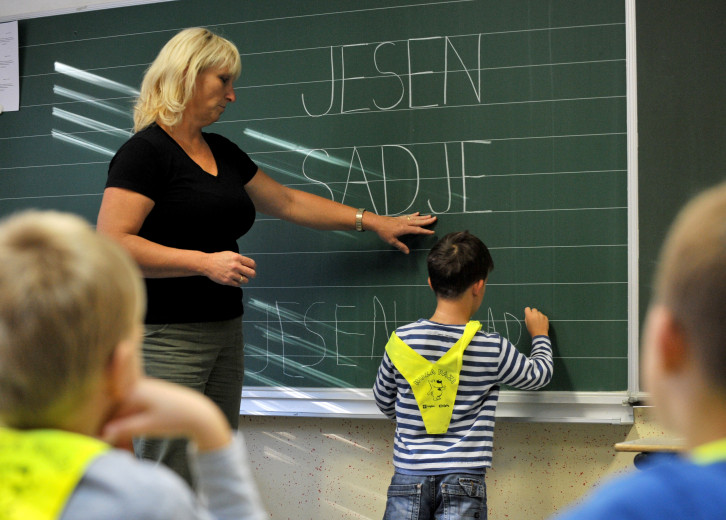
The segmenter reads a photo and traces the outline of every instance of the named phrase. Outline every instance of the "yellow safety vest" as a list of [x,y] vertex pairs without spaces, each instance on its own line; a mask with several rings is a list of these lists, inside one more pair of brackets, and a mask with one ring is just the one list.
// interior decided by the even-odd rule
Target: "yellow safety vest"
[[481,322],[471,320],[466,326],[462,336],[436,363],[432,363],[415,351],[399,338],[394,331],[386,346],[386,352],[394,365],[411,386],[427,432],[431,434],[447,433],[458,389],[459,379],[464,351],[476,333],[481,329]]
[[697,447],[692,450],[691,457],[694,463],[701,465],[706,465],[718,462],[726,461],[726,438],[718,440]]
[[110,448],[107,444],[85,436],[58,430],[34,430],[24,431],[0,428],[0,520],[53,520],[57,519],[91,461]]

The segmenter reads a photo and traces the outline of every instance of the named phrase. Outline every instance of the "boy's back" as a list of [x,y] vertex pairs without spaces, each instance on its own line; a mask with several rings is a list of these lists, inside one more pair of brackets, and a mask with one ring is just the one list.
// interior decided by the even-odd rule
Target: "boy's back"
[[629,520],[722,520],[726,514],[726,460],[723,452],[721,462],[702,464],[685,457],[669,455],[653,455],[644,469],[601,485],[597,490],[580,509],[575,509],[557,519],[562,520],[606,520],[610,519]]
[[481,323],[469,320],[481,305],[489,273],[493,268],[493,262],[485,245],[476,237],[465,231],[446,235],[434,245],[427,258],[430,285],[436,294],[436,310],[429,320],[422,319],[397,329],[388,342],[373,389],[376,404],[386,416],[396,421],[394,448],[395,472],[390,484],[384,520],[441,518],[486,517],[486,488],[484,478],[486,468],[491,466],[495,411],[500,384],[506,384],[523,389],[537,389],[547,384],[552,376],[553,364],[547,317],[535,309],[525,308],[525,322],[533,340],[531,356],[527,358],[499,334],[481,332]]
[[[397,421],[394,449],[394,464],[397,469],[419,472],[462,471],[474,470],[480,473],[487,467],[491,467],[494,417],[499,394],[499,385],[504,384],[523,389],[534,390],[542,387],[550,381],[552,373],[552,353],[549,338],[545,336],[535,337],[529,359],[516,349],[509,341],[498,334],[478,331],[464,351],[457,395],[447,434],[428,435],[411,386],[395,367],[388,354],[384,354],[374,388],[374,396],[380,410],[388,417]],[[423,319],[396,329],[396,335],[417,353],[434,363],[450,349],[463,334],[466,325],[446,325]]]

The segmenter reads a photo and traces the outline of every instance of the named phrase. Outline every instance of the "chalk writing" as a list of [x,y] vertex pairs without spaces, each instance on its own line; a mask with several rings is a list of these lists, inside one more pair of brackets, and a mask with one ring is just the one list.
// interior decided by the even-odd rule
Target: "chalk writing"
[[[453,72],[460,73],[461,69],[455,68],[461,66],[470,84],[472,92],[477,102],[481,103],[481,34],[464,37],[456,37],[456,45],[452,36],[437,36],[407,39],[404,43],[389,41],[378,43],[362,43],[329,47],[328,59],[330,70],[328,105],[313,112],[306,101],[305,94],[301,94],[302,108],[309,117],[318,117],[335,113],[342,114],[375,110],[384,111],[396,109],[407,100],[407,108],[428,108],[450,104],[449,87]],[[375,87],[370,93],[368,106],[346,105],[346,90],[355,82],[381,86],[377,93]],[[364,82],[370,77],[355,71],[370,70],[371,64],[382,82]],[[466,63],[462,56],[461,47],[476,55],[474,63]],[[439,73],[433,70],[431,63],[443,61],[443,70]],[[402,71],[386,63],[406,63]],[[420,102],[425,95],[429,102]],[[431,99],[433,92],[439,99]],[[378,101],[383,95],[388,99]]]
[[[346,204],[351,186],[361,186],[370,202],[370,206],[375,212],[390,215],[399,215],[410,211],[418,201],[423,175],[421,166],[413,147],[393,144],[374,147],[366,147],[367,160],[364,160],[359,147],[353,147],[350,158],[347,162],[348,169],[343,191],[338,201]],[[425,201],[431,213],[446,213],[452,209],[452,198],[459,197],[462,205],[460,209],[462,213],[480,213],[491,212],[487,209],[472,207],[467,195],[469,183],[473,180],[485,177],[480,168],[476,174],[472,174],[467,168],[467,154],[481,153],[481,146],[492,144],[487,140],[467,140],[454,143],[439,143],[425,146],[427,162],[432,160],[431,154],[438,152],[443,160],[436,163],[444,165],[443,171],[446,181],[445,190],[437,189],[439,196],[443,191],[447,201],[446,206],[434,206],[430,198]],[[401,181],[399,177],[389,175],[390,171],[402,171],[409,171],[406,181],[410,196],[402,201],[395,209],[389,202],[389,184]],[[331,187],[332,182],[325,182],[309,171],[317,169],[307,167],[308,158],[318,158],[322,152],[327,158],[330,154],[324,149],[315,149],[308,153],[302,163],[302,172],[305,178],[315,184],[323,187],[332,200],[336,200],[334,191]],[[458,173],[452,173],[450,165],[450,146],[457,150],[460,167]],[[372,184],[382,184],[382,199],[373,195]],[[393,162],[394,168],[387,167],[389,161]],[[437,170],[438,176],[442,175],[441,170]],[[400,188],[397,194],[400,202]],[[372,155],[371,150],[379,152]]]
[[[359,361],[367,359],[379,360],[383,354],[386,341],[395,328],[404,324],[397,322],[396,312],[397,302],[382,300],[374,295],[367,309],[352,305],[344,305],[316,301],[304,307],[302,302],[278,301],[267,303],[254,299],[249,302],[250,307],[264,312],[266,320],[253,322],[267,340],[263,350],[252,354],[248,352],[251,357],[262,357],[277,356],[281,358],[284,373],[293,377],[301,377],[286,370],[286,365],[292,361],[296,371],[314,367],[329,359],[337,366],[357,366]],[[492,309],[488,307],[483,327],[486,332],[501,332],[516,346],[522,337],[522,322],[510,312],[503,312],[501,320],[496,320]],[[423,374],[422,378],[433,376],[453,382],[455,377],[440,369],[436,372],[433,368],[431,373]]]

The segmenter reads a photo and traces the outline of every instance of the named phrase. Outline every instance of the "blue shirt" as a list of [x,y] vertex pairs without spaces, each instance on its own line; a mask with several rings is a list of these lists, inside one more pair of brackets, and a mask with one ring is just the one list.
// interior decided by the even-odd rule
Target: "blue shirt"
[[726,460],[701,466],[681,456],[663,456],[653,455],[644,469],[610,481],[602,485],[580,503],[556,518],[562,520],[723,520],[726,516]]

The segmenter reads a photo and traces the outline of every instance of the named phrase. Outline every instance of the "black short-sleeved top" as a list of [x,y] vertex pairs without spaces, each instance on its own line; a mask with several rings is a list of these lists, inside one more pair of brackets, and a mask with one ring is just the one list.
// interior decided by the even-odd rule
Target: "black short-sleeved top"
[[[155,203],[138,233],[141,237],[169,247],[206,252],[238,251],[237,239],[249,231],[255,220],[255,206],[245,190],[245,185],[257,172],[257,165],[237,145],[220,135],[209,133],[202,133],[211,149],[217,164],[218,173],[216,177],[202,170],[162,128],[154,124],[131,137],[118,151],[110,163],[106,187],[124,188],[147,196]],[[242,315],[242,289],[235,287],[220,285],[203,276],[172,278],[146,278],[148,305],[146,323],[179,323],[227,320]]]

